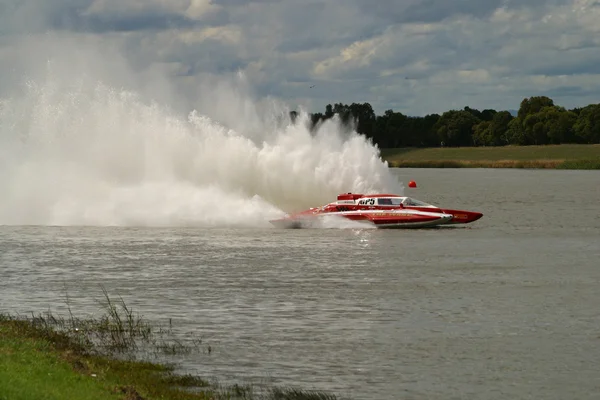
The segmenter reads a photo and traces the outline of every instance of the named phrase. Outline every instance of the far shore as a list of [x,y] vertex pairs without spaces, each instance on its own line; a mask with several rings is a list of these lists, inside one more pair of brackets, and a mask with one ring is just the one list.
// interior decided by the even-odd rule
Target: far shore
[[410,148],[400,148],[382,149],[381,154],[382,158],[392,168],[516,168],[539,169],[570,169],[593,170],[600,169],[600,144],[588,145],[568,144],[564,145],[526,146],[480,147]]

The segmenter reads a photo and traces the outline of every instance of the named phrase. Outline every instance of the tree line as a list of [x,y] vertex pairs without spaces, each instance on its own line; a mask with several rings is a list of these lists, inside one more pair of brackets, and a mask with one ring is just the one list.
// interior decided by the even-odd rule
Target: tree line
[[[357,132],[366,136],[381,148],[412,147],[533,145],[574,143],[590,144],[600,142],[600,104],[592,104],[585,107],[568,110],[555,104],[551,98],[544,96],[536,96],[523,99],[516,116],[505,110],[501,111],[490,109],[479,110],[466,107],[461,110],[450,110],[440,114],[430,114],[423,117],[408,116],[392,110],[385,111],[383,115],[376,115],[370,103],[328,104],[324,113],[311,113],[311,128],[315,129],[320,123],[337,115],[343,124],[353,124]],[[297,114],[294,110],[291,114],[293,120]]]

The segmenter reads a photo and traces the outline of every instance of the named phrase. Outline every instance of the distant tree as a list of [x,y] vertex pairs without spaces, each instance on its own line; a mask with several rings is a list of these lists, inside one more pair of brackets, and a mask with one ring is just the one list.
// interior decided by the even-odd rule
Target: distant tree
[[430,114],[422,118],[415,121],[420,128],[420,133],[416,136],[419,140],[417,146],[433,146],[437,147],[439,144],[437,133],[435,130],[435,126],[441,117],[441,115],[437,114]]
[[506,145],[510,143],[508,136],[508,128],[510,123],[514,118],[512,114],[508,111],[501,111],[494,114],[492,121],[491,131],[491,135],[493,139],[494,145]]
[[493,141],[491,137],[491,121],[483,121],[473,127],[473,142],[475,146],[491,146]]
[[470,113],[477,118],[483,121],[491,121],[496,111],[491,109],[486,109],[482,111],[476,110],[478,109],[473,109],[467,106],[465,106],[463,110],[466,111]]
[[532,145],[555,144],[574,142],[573,126],[577,118],[576,114],[557,106],[547,106],[541,108],[540,111],[528,113],[522,121],[520,117],[515,118],[521,125],[523,138],[519,144]]
[[[600,104],[594,104],[581,108],[566,109],[556,105],[552,99],[546,96],[533,96],[522,100],[518,110],[498,111],[491,109],[478,110],[467,106],[462,110],[451,110],[440,114],[431,114],[424,117],[408,116],[390,109],[377,116],[370,103],[353,103],[348,105],[343,103],[327,104],[324,113],[314,113],[309,116],[312,129],[320,123],[337,115],[341,123],[355,128],[357,132],[373,140],[380,148],[393,147],[436,147],[443,143],[449,146],[498,146],[510,144],[519,145],[571,143],[600,143]],[[294,111],[289,113],[292,121],[297,121],[298,114]]]
[[373,137],[376,121],[376,116],[371,104],[367,103],[357,104],[359,103],[354,103],[349,106],[350,114],[356,124],[356,128],[357,132],[363,134],[369,138]]
[[443,113],[442,115],[435,125],[435,130],[438,135],[439,141],[444,143],[449,146],[468,146],[473,145],[473,139],[472,137],[473,127],[482,121],[469,111],[459,111],[453,110]]
[[551,98],[544,96],[535,96],[528,98],[524,99],[521,103],[518,112],[517,117],[524,121],[527,115],[538,113],[542,108],[546,107],[550,107],[554,106],[554,102]]
[[333,117],[334,115],[333,108],[331,104],[328,104],[326,107],[325,118],[327,118],[328,119]]
[[473,140],[475,145],[496,146],[506,145],[510,143],[508,135],[508,129],[509,123],[515,118],[507,111],[501,111],[499,112],[495,112],[491,121],[484,121],[477,125],[473,129]]
[[489,121],[493,120],[494,116],[498,113],[496,110],[490,109],[485,109],[481,112],[481,116],[480,119],[482,119],[484,121]]
[[573,111],[568,111],[562,107],[553,106],[555,107],[545,107],[539,113],[544,124],[544,129],[548,139],[548,143],[551,144],[572,143],[576,141],[573,128],[578,116]]
[[579,115],[581,112],[583,108],[580,107],[576,107],[570,110],[570,111],[576,114],[577,115]]
[[516,145],[524,145],[528,144],[524,129],[520,117],[516,117],[509,122],[508,127],[506,134],[509,144]]
[[465,106],[463,109],[463,111],[465,111],[471,114],[477,118],[481,120],[482,120],[481,116],[481,112],[479,110],[470,108],[469,106]]
[[313,113],[310,115],[311,123],[311,128],[313,128],[313,129],[321,122],[325,120],[324,115],[321,113]]
[[516,118],[510,122],[508,127],[507,136],[511,144],[524,145],[540,145],[554,143],[572,142],[574,140],[572,127],[577,114],[567,111],[561,107],[555,106],[553,100],[545,96],[534,96],[523,100],[521,104]]
[[581,109],[573,128],[576,138],[587,143],[600,143],[600,104],[592,104]]
[[374,141],[381,147],[403,147],[407,146],[406,134],[404,124],[407,117],[399,112],[394,112],[391,110],[386,110],[383,116],[377,118],[374,130]]

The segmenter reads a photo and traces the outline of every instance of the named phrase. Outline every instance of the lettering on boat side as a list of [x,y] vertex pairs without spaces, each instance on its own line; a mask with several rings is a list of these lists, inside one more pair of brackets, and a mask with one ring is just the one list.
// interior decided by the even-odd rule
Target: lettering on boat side
[[398,216],[407,217],[411,216],[411,214],[401,213],[386,213],[381,215],[386,216]]

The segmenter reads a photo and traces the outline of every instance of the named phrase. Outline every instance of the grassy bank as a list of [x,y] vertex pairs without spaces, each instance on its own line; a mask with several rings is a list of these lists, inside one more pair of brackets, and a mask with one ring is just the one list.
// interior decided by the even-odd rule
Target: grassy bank
[[114,359],[90,354],[88,350],[75,342],[65,334],[46,329],[32,320],[13,319],[3,316],[0,321],[0,398],[13,400],[40,399],[117,399],[133,400],[161,398],[178,399],[208,398],[203,394],[199,396],[182,391],[183,387],[202,387],[206,384],[198,379],[175,376],[169,367],[158,364]]
[[530,168],[553,169],[600,169],[600,145],[570,145],[524,146],[484,147],[442,148],[406,148],[382,149],[381,154],[383,159],[389,162],[390,167],[407,168]]
[[135,353],[153,351],[173,355],[190,352],[201,347],[197,344],[183,343],[165,338],[168,328],[155,329],[134,313],[122,302],[114,303],[107,296],[106,314],[97,319],[58,318],[48,314],[27,317],[0,314],[0,400],[71,399],[119,399],[123,400],[180,399],[267,399],[272,400],[335,399],[335,396],[325,393],[288,388],[268,388],[257,391],[249,385],[222,386],[191,375],[174,374],[174,365],[136,360]]

